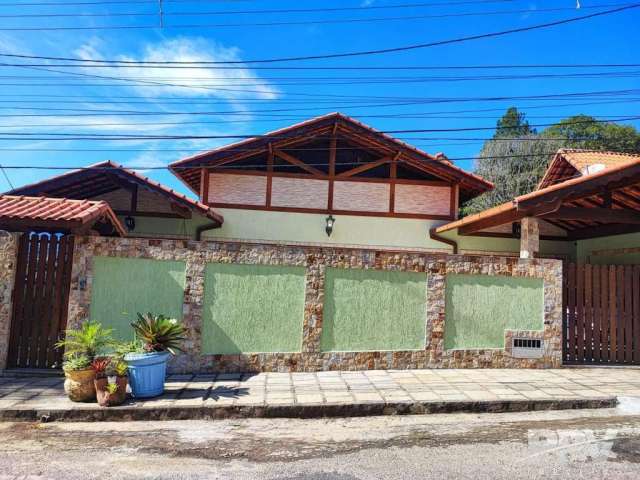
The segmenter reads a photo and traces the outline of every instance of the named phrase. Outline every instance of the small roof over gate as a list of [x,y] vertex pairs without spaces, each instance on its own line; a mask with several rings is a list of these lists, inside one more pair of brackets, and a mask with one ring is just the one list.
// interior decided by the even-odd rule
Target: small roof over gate
[[538,217],[567,231],[567,239],[577,240],[640,231],[640,156],[631,161],[593,173],[564,181],[517,197],[511,201],[436,228],[435,232],[440,233],[456,229],[460,235],[479,234],[484,230],[500,225],[518,221],[525,217]]
[[121,236],[126,236],[126,231],[108,204],[103,201],[75,200],[63,198],[31,197],[6,195],[0,195],[0,228],[17,231],[32,229],[66,230],[75,233],[83,233],[93,228],[104,234],[115,234]]

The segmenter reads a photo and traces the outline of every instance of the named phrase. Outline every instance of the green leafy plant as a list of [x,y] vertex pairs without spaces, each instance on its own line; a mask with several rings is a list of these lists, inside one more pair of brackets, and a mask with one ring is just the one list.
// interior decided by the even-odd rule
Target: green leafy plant
[[168,351],[175,356],[176,351],[182,351],[181,346],[182,341],[186,339],[185,335],[187,331],[176,319],[172,319],[160,314],[158,315],[151,313],[142,314],[138,312],[138,317],[137,321],[131,324],[138,339],[143,342],[145,351],[148,352],[157,352]]
[[63,363],[63,369],[69,371],[85,370],[91,366],[91,360],[85,355],[79,355],[75,354],[77,355],[68,356]]
[[133,353],[146,353],[145,344],[142,340],[136,338],[129,342],[121,342],[114,345],[114,356],[119,359],[123,359],[126,354]]
[[105,388],[105,389],[109,394],[113,394],[117,392],[118,388],[118,385],[115,383],[108,383]]
[[91,361],[99,354],[104,351],[113,344],[112,329],[105,329],[100,323],[93,321],[87,321],[78,329],[70,329],[66,330],[64,339],[56,343],[56,348],[63,348],[65,351],[64,355],[68,358],[83,355],[87,357]]
[[98,357],[91,362],[91,366],[95,373],[97,378],[106,376],[107,370],[111,363],[111,358],[107,357]]
[[127,375],[128,369],[128,365],[123,361],[119,361],[114,365],[113,369],[117,376],[122,377]]

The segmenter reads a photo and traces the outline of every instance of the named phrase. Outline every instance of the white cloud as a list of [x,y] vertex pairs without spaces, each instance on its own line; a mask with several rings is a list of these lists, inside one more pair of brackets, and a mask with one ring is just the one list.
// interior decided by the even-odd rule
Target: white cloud
[[[214,97],[239,102],[243,98],[275,99],[278,95],[277,90],[261,79],[248,67],[239,63],[235,69],[207,68],[151,68],[140,66],[129,68],[84,68],[85,73],[140,79],[138,84],[132,82],[131,88],[143,96],[172,95],[199,97]],[[233,47],[226,47],[202,38],[192,38],[181,37],[152,44],[147,44],[140,55],[119,55],[114,58],[123,61],[164,62],[200,62],[241,61],[238,49]],[[102,42],[96,38],[76,50],[75,54],[82,59],[103,59],[107,57],[101,53]],[[215,87],[206,86],[214,83]],[[256,84],[249,86],[241,84]],[[171,84],[165,86],[159,84]],[[186,65],[175,65],[181,67]]]

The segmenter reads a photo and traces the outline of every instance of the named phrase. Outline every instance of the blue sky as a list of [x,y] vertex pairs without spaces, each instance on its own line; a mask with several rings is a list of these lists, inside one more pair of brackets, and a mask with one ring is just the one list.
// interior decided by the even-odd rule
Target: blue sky
[[[514,105],[524,110],[532,124],[546,124],[579,112],[607,119],[637,115],[640,96],[633,94],[571,99],[478,101],[477,97],[541,95],[640,89],[640,67],[576,69],[466,70],[267,70],[246,63],[237,69],[191,68],[176,69],[65,67],[55,61],[21,60],[0,57],[0,113],[0,134],[11,139],[0,139],[0,164],[7,166],[35,166],[78,167],[108,159],[145,170],[147,175],[185,193],[186,189],[169,172],[153,169],[197,152],[233,141],[220,139],[106,141],[101,140],[12,140],[11,133],[40,138],[42,133],[185,135],[238,135],[262,133],[332,111],[341,111],[381,130],[493,127],[504,109]],[[378,49],[517,28],[595,12],[633,2],[582,0],[578,11],[575,0],[419,2],[415,0],[275,1],[260,0],[214,1],[163,0],[163,28],[158,28],[157,2],[146,0],[119,3],[64,0],[7,0],[0,3],[0,53],[141,61],[233,61]],[[637,47],[640,42],[640,8],[569,25],[453,45],[374,56],[273,64],[279,67],[375,67],[471,65],[640,63]],[[406,134],[397,136],[431,153],[443,151],[451,158],[474,157],[491,131]],[[382,7],[412,3],[428,3],[432,6],[326,12],[274,13],[242,13],[238,11],[338,7]],[[6,169],[15,187],[45,178],[61,171]],[[589,72],[607,76],[512,79],[481,79],[477,77],[528,74],[581,74]],[[421,100],[409,105],[381,106],[400,102],[379,97],[409,97]],[[384,18],[373,22],[329,23],[325,21]],[[469,99],[463,102],[433,102],[433,98]],[[473,160],[458,160],[457,164],[472,171]],[[136,81],[92,78],[86,75],[132,79]],[[10,188],[0,175],[0,192]],[[289,25],[254,25],[281,22]],[[35,27],[43,30],[15,30]]]

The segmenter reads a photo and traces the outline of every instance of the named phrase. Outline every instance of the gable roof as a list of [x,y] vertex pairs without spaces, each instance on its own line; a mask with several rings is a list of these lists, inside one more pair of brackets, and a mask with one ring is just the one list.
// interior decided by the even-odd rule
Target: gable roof
[[595,173],[595,171],[614,167],[638,160],[640,158],[640,154],[623,153],[611,151],[604,151],[577,149],[559,149],[554,156],[537,188],[541,189],[577,176],[583,176],[589,173],[589,169],[593,169],[590,173]]
[[74,200],[63,198],[34,197],[5,195],[0,195],[0,226],[21,229],[19,227],[67,229],[73,231],[91,226],[97,222],[104,221],[111,224],[115,231],[121,236],[126,236],[126,231],[107,202],[102,201]]
[[199,193],[201,169],[217,162],[227,163],[266,151],[272,142],[275,148],[280,143],[289,144],[308,136],[337,128],[340,132],[360,137],[384,149],[402,153],[402,161],[425,170],[445,180],[460,184],[460,188],[466,198],[474,197],[493,188],[493,184],[479,176],[464,170],[454,165],[443,155],[431,155],[409,144],[392,137],[339,112],[334,112],[267,133],[263,135],[246,139],[208,151],[194,155],[170,164],[171,171],[193,191]]
[[[562,228],[568,231],[575,239],[602,236],[615,230],[608,227],[618,223],[621,215],[632,215],[634,220],[627,220],[628,225],[621,225],[630,228],[638,228],[636,220],[640,220],[640,155],[634,159],[591,174],[577,177],[516,197],[511,201],[468,216],[456,221],[437,227],[434,232],[441,233],[456,229],[462,234],[464,230],[478,231],[507,223],[518,221],[527,216],[539,216],[555,223],[560,222]],[[606,192],[611,192],[611,206],[607,206],[601,195]],[[571,216],[584,211],[591,208],[581,217]],[[585,236],[587,232],[592,233],[591,237]],[[568,214],[563,218],[563,212]]]
[[137,185],[159,195],[180,206],[203,215],[221,225],[224,221],[223,217],[206,205],[198,201],[193,200],[178,192],[122,166],[110,161],[106,161],[91,165],[85,168],[69,172],[35,183],[17,188],[7,194],[16,195],[45,196],[58,198],[87,199],[122,188],[122,182]]

